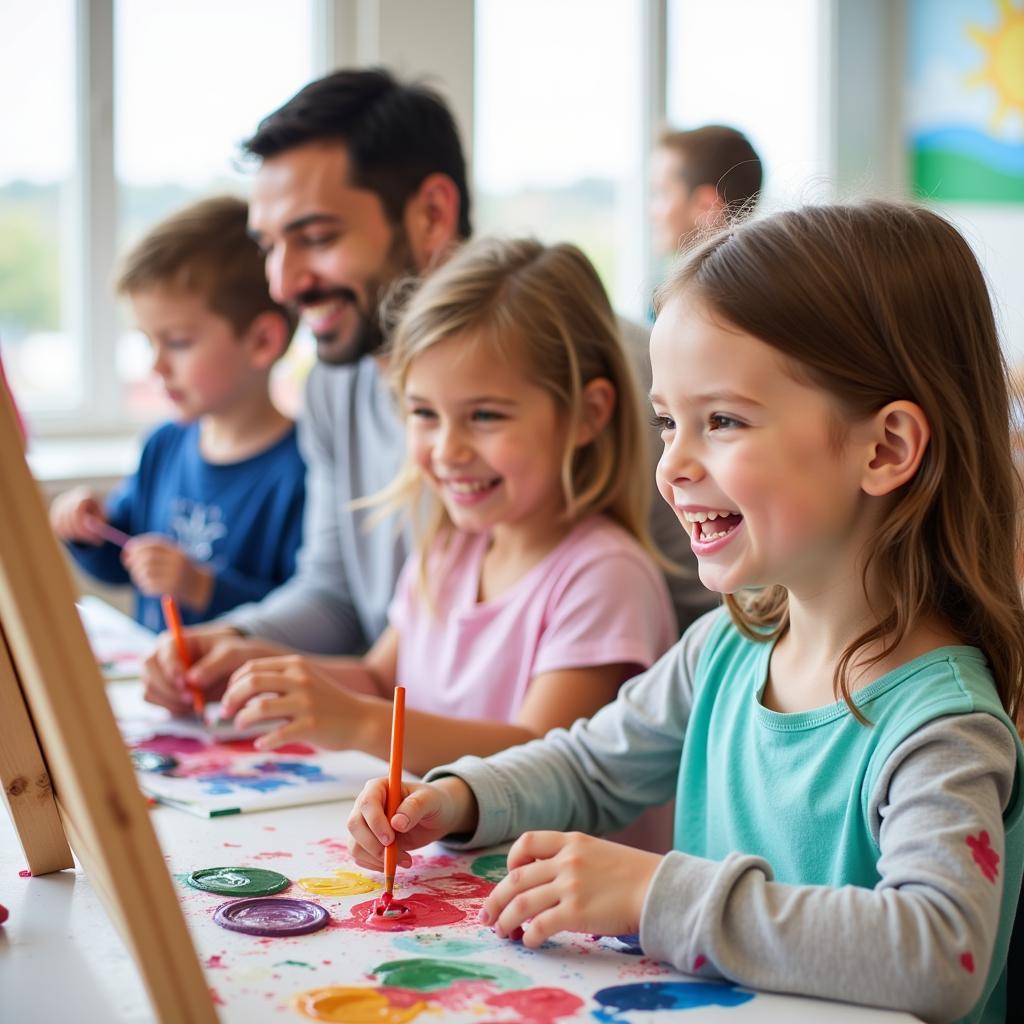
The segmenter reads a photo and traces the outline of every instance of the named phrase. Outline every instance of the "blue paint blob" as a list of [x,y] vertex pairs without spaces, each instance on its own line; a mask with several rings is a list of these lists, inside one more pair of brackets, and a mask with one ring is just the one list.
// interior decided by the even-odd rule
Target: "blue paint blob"
[[643,955],[638,934],[626,934],[615,936],[594,936],[595,940],[603,947],[626,955],[639,956]]
[[603,1008],[592,1012],[594,1019],[609,1023],[623,1021],[619,1014],[631,1011],[682,1010],[708,1006],[732,1007],[744,1004],[754,998],[754,993],[738,990],[731,983],[693,982],[650,982],[629,984],[602,989],[595,993],[593,997]]

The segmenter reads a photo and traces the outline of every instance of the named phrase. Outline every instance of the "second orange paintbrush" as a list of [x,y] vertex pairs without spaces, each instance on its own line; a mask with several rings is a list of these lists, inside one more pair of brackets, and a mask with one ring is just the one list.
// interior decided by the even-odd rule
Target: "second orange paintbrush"
[[[166,624],[174,639],[183,668],[187,672],[191,665],[179,611],[174,597],[168,593],[161,597],[161,603]],[[200,719],[204,719],[205,701],[201,688],[197,686],[190,687],[194,710]]]

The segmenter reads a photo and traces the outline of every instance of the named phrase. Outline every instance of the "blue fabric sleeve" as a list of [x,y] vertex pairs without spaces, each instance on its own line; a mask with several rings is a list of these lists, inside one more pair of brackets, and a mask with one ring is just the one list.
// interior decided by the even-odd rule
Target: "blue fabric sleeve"
[[[70,554],[81,569],[93,577],[106,583],[123,585],[131,583],[129,574],[121,562],[121,551],[116,545],[106,542],[98,546],[70,541],[66,546]],[[125,533],[133,533],[132,520],[137,501],[139,479],[138,472],[120,482],[106,501],[106,519],[111,526]]]

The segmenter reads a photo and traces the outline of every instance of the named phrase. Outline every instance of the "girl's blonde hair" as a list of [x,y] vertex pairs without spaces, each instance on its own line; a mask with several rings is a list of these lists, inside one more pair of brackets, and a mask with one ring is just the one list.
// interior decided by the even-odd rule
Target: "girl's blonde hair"
[[[418,356],[439,343],[457,335],[492,352],[497,365],[515,365],[535,384],[548,392],[567,421],[566,441],[561,460],[561,487],[564,499],[564,520],[571,523],[589,514],[604,513],[623,527],[655,555],[645,524],[650,495],[642,418],[635,384],[621,344],[616,319],[596,271],[581,250],[570,244],[546,246],[534,240],[482,239],[469,243],[427,279],[409,301],[394,332],[388,352],[390,379],[405,415],[404,387],[411,365]],[[375,501],[389,511],[400,508],[410,515],[419,552],[421,585],[427,582],[427,559],[436,541],[452,528],[446,510],[409,458],[395,480]],[[582,447],[572,442],[585,418],[583,388],[598,377],[609,380],[615,389],[614,410],[607,425]]]
[[[1011,393],[985,280],[969,245],[950,223],[930,211],[908,204],[870,203],[811,207],[724,230],[688,254],[659,291],[658,305],[681,294],[702,301],[719,316],[790,357],[809,381],[834,395],[849,422],[860,421],[893,400],[911,400],[924,409],[932,435],[916,476],[905,485],[868,547],[863,584],[872,571],[883,594],[875,623],[842,652],[833,686],[853,710],[848,679],[852,658],[864,647],[881,640],[884,649],[873,661],[892,653],[920,615],[936,615],[987,656],[1004,707],[1021,729],[1024,680],[1024,614],[1018,577],[1020,483],[1011,455]],[[788,629],[787,593],[781,586],[726,600],[737,626],[752,639],[769,641]]]

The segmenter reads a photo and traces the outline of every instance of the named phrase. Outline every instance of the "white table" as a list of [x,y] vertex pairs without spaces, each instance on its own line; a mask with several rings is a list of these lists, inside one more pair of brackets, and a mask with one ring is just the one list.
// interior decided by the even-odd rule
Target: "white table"
[[[0,930],[0,1019],[18,1024],[71,1020],[78,1024],[150,1021],[154,1019],[140,976],[89,881],[79,869],[39,878],[18,877],[25,864],[8,816],[0,814],[0,902],[10,910],[10,919]],[[303,990],[329,985],[374,985],[367,972],[375,960],[362,933],[331,928],[301,938],[261,940],[224,931],[212,922],[212,910],[226,899],[190,889],[175,882],[201,960],[225,1022],[298,1021],[306,1019],[289,1006],[291,997]],[[238,864],[276,869],[291,878],[328,875],[333,868],[357,869],[336,844],[349,841],[345,827],[349,804],[334,803],[205,820],[165,806],[152,809],[152,820],[172,874],[182,874],[201,867]],[[586,937],[569,937],[556,948],[534,953],[519,946],[490,959],[520,968],[546,986],[560,971],[566,988],[584,995],[600,988],[637,980],[644,961],[612,951]],[[742,1006],[658,1013],[631,1011],[622,1019],[653,1024],[658,1020],[711,1021],[866,1024],[912,1022],[910,1015],[760,993]],[[441,1020],[488,1021],[516,1019],[514,1014],[495,1012],[478,1001],[461,1013],[428,1011],[418,1018],[419,1024]],[[444,933],[481,944],[494,943],[489,931],[469,923]],[[346,919],[349,907],[373,896],[320,899],[335,919]],[[651,963],[646,981],[685,980],[682,976],[661,976]],[[590,1000],[570,1021],[594,1021]],[[418,953],[392,951],[391,958],[412,957]],[[307,896],[296,886],[283,895]]]

